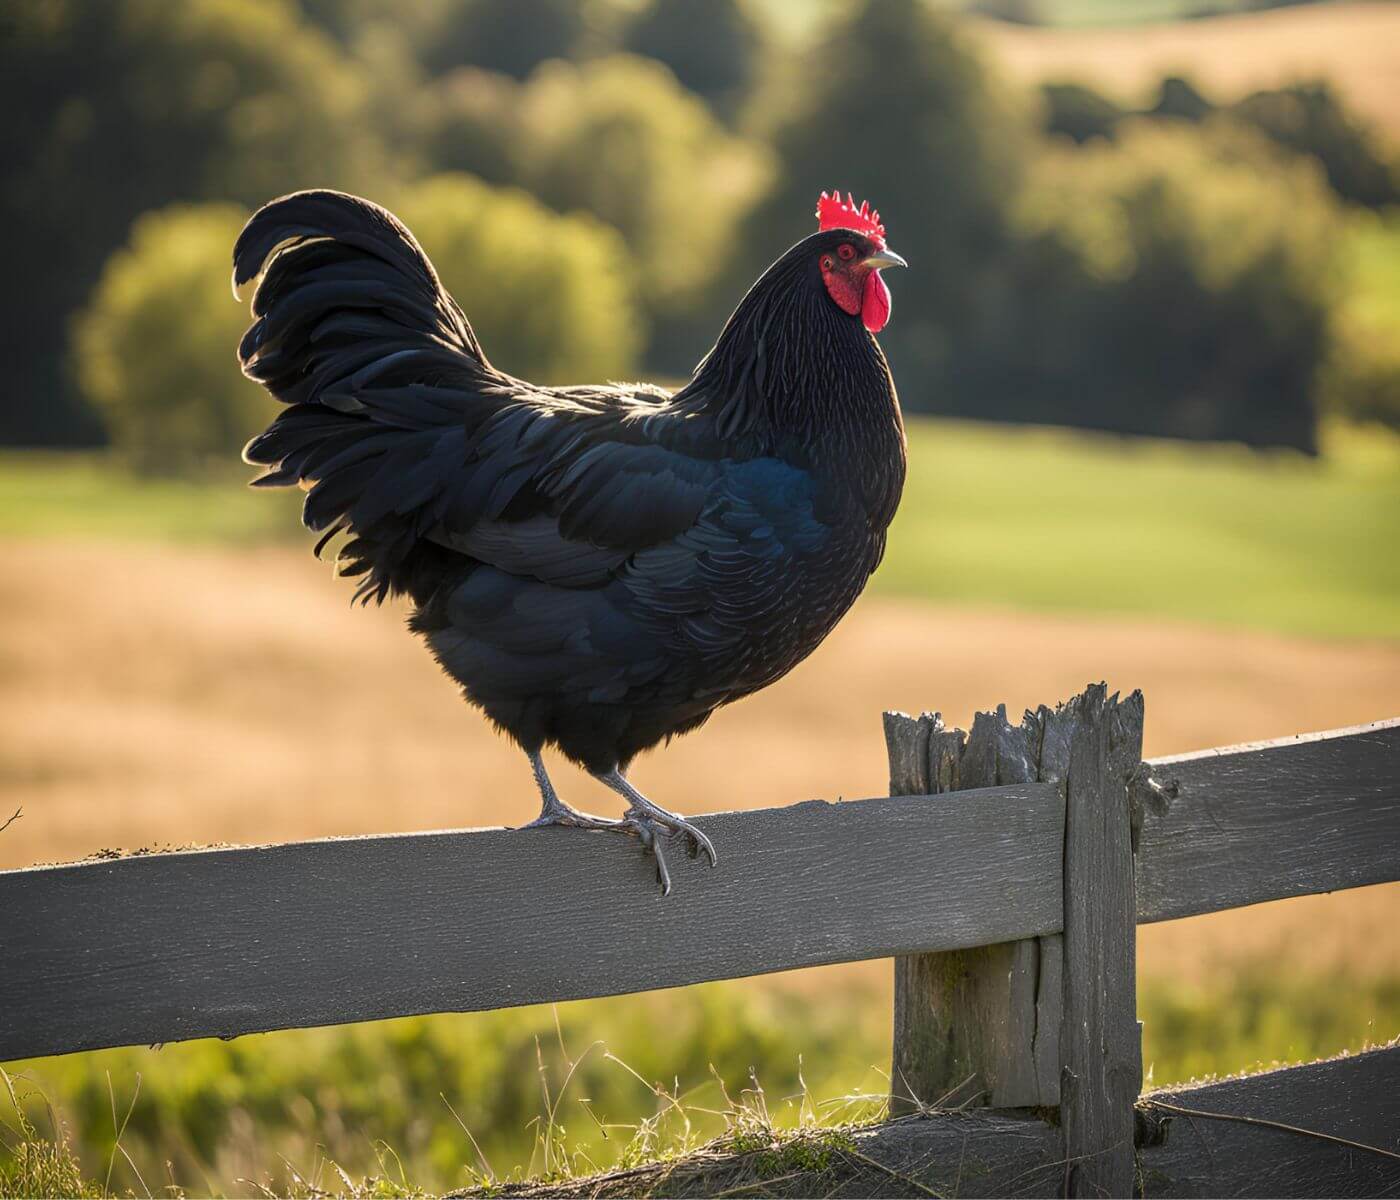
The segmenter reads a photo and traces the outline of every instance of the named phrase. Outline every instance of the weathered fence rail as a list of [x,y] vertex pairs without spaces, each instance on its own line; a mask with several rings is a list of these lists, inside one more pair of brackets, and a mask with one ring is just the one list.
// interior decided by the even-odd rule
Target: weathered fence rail
[[[1138,1101],[1142,1068],[1134,999],[1135,925],[1285,897],[1400,879],[1400,721],[1140,763],[1142,696],[1109,697],[1101,684],[1057,709],[1042,708],[1013,727],[1002,710],[980,715],[967,735],[932,717],[886,716],[891,797],[706,816],[698,822],[726,853],[720,871],[678,861],[675,894],[659,901],[642,857],[618,854],[612,839],[556,830],[439,833],[163,854],[0,872],[0,1061],[94,1048],[606,995],[880,956],[897,960],[891,1111],[923,1111],[934,1101],[993,1109],[897,1122],[868,1136],[919,1157],[921,1178],[938,1181],[954,1137],[999,1193],[1188,1194],[1193,1190],[1286,1194],[1278,1176],[1240,1166],[1238,1155],[1265,1152],[1323,1190],[1357,1195],[1400,1185],[1400,1118],[1386,1125],[1370,1118],[1400,1105],[1400,1049]],[[1056,1125],[1028,1117],[1027,1111],[1057,1108]],[[1201,1115],[1211,1103],[1234,1107],[1232,1118]],[[989,1194],[959,1174],[962,1194]]]
[[1400,719],[1349,728],[1152,760],[1148,765],[1156,777],[1175,780],[1177,795],[1171,799],[1138,789],[1135,800],[1141,820],[1137,851],[1137,915],[1143,923],[1197,915],[1265,901],[1394,881],[1400,868]]
[[930,945],[947,949],[1050,932],[1060,927],[1063,800],[1052,785],[989,789],[957,805],[905,797],[716,814],[697,822],[729,854],[719,871],[683,858],[671,866],[677,889],[662,903],[646,858],[621,852],[614,838],[555,828],[337,839],[265,847],[162,854],[0,873],[0,1015],[0,1060],[124,1044],[152,1043],[444,1011],[469,1011],[661,988],[798,967],[894,955]]

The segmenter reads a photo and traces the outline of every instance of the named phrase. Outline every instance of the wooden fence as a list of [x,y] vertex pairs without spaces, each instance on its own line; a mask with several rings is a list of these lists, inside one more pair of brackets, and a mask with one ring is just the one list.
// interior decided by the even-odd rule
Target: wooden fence
[[930,716],[886,715],[891,796],[706,816],[697,822],[725,852],[719,871],[685,859],[672,866],[676,892],[663,902],[643,856],[619,853],[615,840],[561,829],[436,833],[159,854],[0,872],[0,1061],[106,1047],[608,995],[865,958],[896,958],[891,1113],[912,1115],[861,1135],[901,1158],[919,1193],[1125,1195],[1380,1193],[1400,1188],[1400,1046],[1221,1084],[1141,1097],[1140,1029],[1135,1016],[1135,926],[1281,898],[1400,879],[1400,720],[1141,763],[1143,697],[1111,697],[1100,684],[1053,710],[1044,707],[1013,726],[1002,711],[979,715],[967,735]]

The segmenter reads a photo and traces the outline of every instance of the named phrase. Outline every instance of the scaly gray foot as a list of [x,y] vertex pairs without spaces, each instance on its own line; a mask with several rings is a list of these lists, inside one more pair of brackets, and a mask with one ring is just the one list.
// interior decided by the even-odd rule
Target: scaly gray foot
[[533,821],[520,828],[537,828],[557,825],[576,828],[609,830],[622,828],[623,822],[599,817],[573,809],[559,798],[548,776],[540,752],[534,751],[528,754],[542,801],[540,815]]
[[689,855],[694,858],[704,851],[713,867],[718,860],[711,840],[690,822],[657,806],[640,793],[616,770],[595,776],[629,801],[629,807],[621,820],[613,820],[574,810],[559,798],[548,777],[541,755],[537,750],[528,754],[543,801],[540,816],[522,828],[537,828],[555,825],[577,828],[620,832],[638,838],[642,845],[655,858],[657,878],[664,896],[672,891],[672,882],[662,846],[674,835],[685,839]]
[[673,835],[680,835],[686,839],[688,852],[693,859],[702,851],[705,853],[712,867],[717,864],[717,856],[713,845],[706,835],[689,821],[658,806],[637,790],[619,770],[595,776],[630,802],[629,812],[647,817],[654,825],[662,827]]
[[696,858],[703,850],[713,868],[717,863],[717,854],[710,839],[692,823],[649,802],[640,805],[634,800],[630,815],[646,818],[651,823],[667,831],[668,835],[684,837],[689,857]]
[[519,828],[524,829],[548,827],[554,825],[586,829],[628,831],[621,829],[625,822],[600,817],[573,809],[560,802],[553,806],[549,806],[534,820]]

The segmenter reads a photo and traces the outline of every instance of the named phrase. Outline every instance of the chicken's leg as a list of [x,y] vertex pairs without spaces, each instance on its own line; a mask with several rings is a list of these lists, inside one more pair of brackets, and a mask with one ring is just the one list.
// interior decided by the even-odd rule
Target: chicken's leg
[[522,828],[536,828],[557,825],[586,829],[615,831],[637,837],[655,859],[658,878],[663,894],[669,894],[672,886],[662,847],[661,832],[681,834],[687,839],[689,852],[693,858],[703,849],[714,866],[716,855],[710,840],[692,824],[654,804],[633,787],[618,770],[596,775],[599,780],[628,800],[630,807],[621,820],[603,818],[574,810],[560,799],[549,778],[539,751],[528,753],[532,769],[541,794],[542,804],[540,816]]
[[[717,855],[709,838],[689,821],[656,805],[636,789],[618,769],[594,776],[629,801],[630,808],[624,818],[624,823],[644,823],[659,827],[686,837],[689,855],[694,858],[703,850],[713,867],[717,862]],[[657,856],[658,864],[662,864],[659,848],[653,843],[650,847]],[[648,840],[644,832],[641,838],[646,845]]]
[[624,821],[602,818],[573,809],[560,799],[549,778],[540,751],[529,752],[529,758],[536,783],[541,793],[542,805],[540,815],[522,829],[559,825],[588,829],[618,830],[624,832],[633,832]]

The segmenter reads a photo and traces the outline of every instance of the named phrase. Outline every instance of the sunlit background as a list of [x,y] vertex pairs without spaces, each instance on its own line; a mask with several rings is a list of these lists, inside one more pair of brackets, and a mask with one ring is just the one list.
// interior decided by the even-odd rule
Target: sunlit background
[[[976,708],[1054,703],[1096,678],[1147,693],[1147,752],[1159,755],[1400,715],[1400,4],[1247,0],[881,0],[855,4],[743,0],[19,0],[0,11],[0,340],[0,824],[0,868],[79,859],[97,851],[521,822],[535,813],[524,759],[493,736],[402,629],[402,612],[356,611],[297,527],[295,497],[247,491],[237,451],[275,406],[236,370],[233,352],[249,314],[229,293],[230,246],[252,207],[301,186],[338,186],[387,204],[415,231],[499,367],[540,382],[682,381],[761,269],[813,228],[816,194],[837,185],[874,202],[911,269],[897,274],[886,347],[909,419],[911,478],[882,573],[829,643],[789,678],[637,765],[644,790],[687,813],[883,792],[882,708],[936,709],[965,727]],[[433,1190],[511,1174],[582,1171],[709,1137],[721,1122],[706,1112],[759,1083],[774,1119],[794,1121],[887,1086],[891,966],[884,961],[631,998],[8,1063],[19,1108],[0,1090],[0,1193],[14,1191],[20,1146],[65,1139],[90,1187],[143,1195],[343,1186],[328,1166]],[[1400,886],[1272,905],[1140,930],[1145,1059],[1157,1084],[1330,1053],[1400,1036]],[[576,770],[559,770],[567,798],[606,811],[607,795]]]

